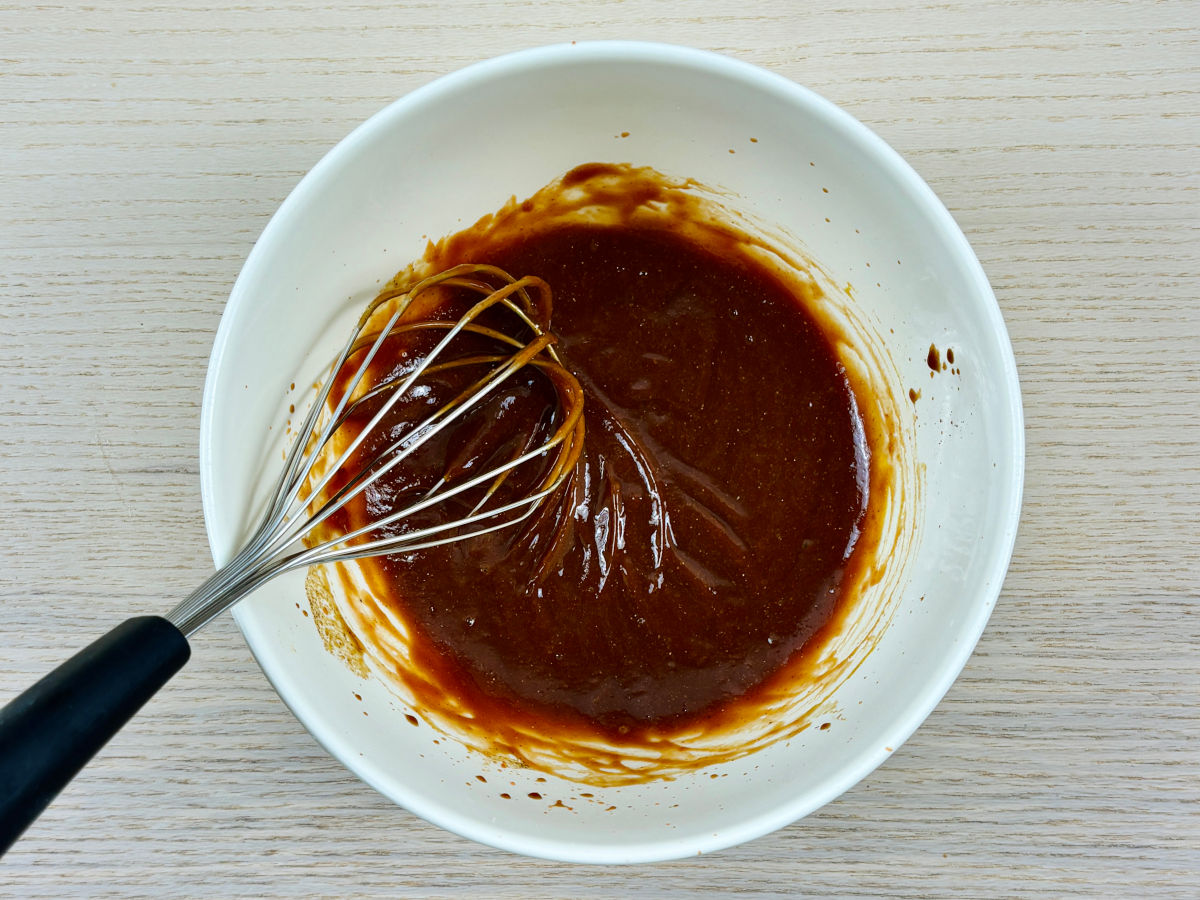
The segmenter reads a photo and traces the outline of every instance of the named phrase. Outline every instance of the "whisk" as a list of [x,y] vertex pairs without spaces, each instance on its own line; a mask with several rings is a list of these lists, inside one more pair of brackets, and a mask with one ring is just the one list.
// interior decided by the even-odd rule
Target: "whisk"
[[[239,553],[164,617],[145,616],[128,619],[0,709],[0,850],[2,854],[84,765],[191,656],[187,636],[274,577],[288,570],[381,554],[406,553],[511,527],[527,518],[569,478],[581,453],[584,434],[583,389],[558,356],[550,329],[551,291],[535,276],[516,279],[495,266],[459,265],[408,287],[384,292],[366,308],[330,369],[295,436],[256,530]],[[486,413],[486,400],[499,396],[520,372],[537,373],[553,390],[542,418],[504,445],[510,452],[488,456],[483,467],[452,462],[418,492],[408,491],[400,505],[345,531],[337,519],[369,491],[413,462],[415,454],[455,424]],[[457,394],[427,415],[397,427],[396,412],[408,397],[427,394],[429,380],[454,374]],[[478,298],[457,321],[407,313],[424,294],[440,287]],[[373,364],[388,340],[415,341],[421,337],[434,346],[376,384],[370,383]],[[513,474],[521,471],[525,479],[514,487]],[[452,506],[455,515],[438,515]]]

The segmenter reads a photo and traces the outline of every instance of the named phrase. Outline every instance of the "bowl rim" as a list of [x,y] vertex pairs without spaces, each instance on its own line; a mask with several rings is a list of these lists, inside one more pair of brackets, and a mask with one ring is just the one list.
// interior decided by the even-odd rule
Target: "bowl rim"
[[632,844],[600,845],[551,837],[530,838],[465,816],[402,791],[336,733],[322,730],[308,717],[310,706],[305,697],[276,681],[264,660],[270,654],[233,608],[233,615],[257,662],[278,694],[300,722],[331,755],[377,791],[430,823],[478,842],[521,854],[564,862],[611,863],[654,862],[716,851],[768,834],[815,811],[860,782],[906,741],[940,702],[960,674],[982,634],[1001,591],[1014,548],[1021,508],[1025,463],[1025,441],[1020,385],[1011,342],[997,301],[979,261],[953,217],[916,171],[871,129],[828,100],[784,76],[718,53],[671,44],[635,41],[591,41],[529,48],[485,60],[442,76],[393,101],[350,132],[310,169],[270,218],[243,265],[222,314],[210,356],[202,398],[199,445],[201,495],[206,531],[214,560],[219,566],[224,556],[214,523],[216,504],[212,444],[218,374],[224,363],[237,309],[248,302],[244,288],[312,190],[341,161],[416,108],[479,83],[517,73],[587,63],[650,63],[703,71],[773,95],[803,109],[855,143],[906,190],[911,201],[920,205],[968,275],[973,289],[1000,344],[1008,402],[1002,412],[1013,441],[1012,478],[1000,507],[1004,522],[984,574],[985,589],[960,622],[954,648],[935,678],[909,697],[884,739],[854,755],[837,775],[815,790],[780,802],[770,810],[701,835]]

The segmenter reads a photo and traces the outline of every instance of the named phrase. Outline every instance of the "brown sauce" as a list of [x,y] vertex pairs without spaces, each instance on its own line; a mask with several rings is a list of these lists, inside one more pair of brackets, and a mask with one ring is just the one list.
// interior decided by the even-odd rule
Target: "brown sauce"
[[[554,288],[554,319],[563,359],[585,386],[587,433],[583,458],[568,489],[532,527],[513,528],[467,542],[379,561],[392,603],[424,633],[450,680],[485,704],[532,709],[550,717],[582,718],[615,735],[703,714],[750,689],[787,662],[827,622],[841,598],[842,573],[859,534],[867,499],[866,450],[852,392],[828,342],[787,290],[768,272],[736,264],[663,231],[576,226],[497,247],[483,262],[543,278]],[[369,494],[368,504],[381,509],[399,486],[387,482]]]
[[[867,610],[835,657],[823,652],[827,642],[846,635],[847,615],[865,586],[899,576],[880,562],[884,508],[898,500],[890,460],[901,458],[890,395],[855,395],[864,383],[860,360],[848,374],[834,341],[846,338],[816,312],[822,296],[815,283],[773,267],[746,231],[706,219],[685,185],[668,185],[651,171],[592,164],[429,248],[423,261],[396,281],[470,260],[545,279],[555,293],[552,326],[564,362],[584,385],[587,429],[583,457],[563,492],[526,523],[470,542],[358,562],[369,599],[351,602],[348,630],[394,677],[401,694],[437,728],[461,733],[471,744],[539,768],[581,767],[573,777],[593,783],[623,783],[731,757],[804,729],[821,701],[800,684],[835,685],[853,672],[890,616],[887,605]],[[513,380],[480,425],[440,437],[404,478],[381,484],[336,527],[350,528],[393,506],[395,497],[433,477],[452,459],[483,459],[507,452],[504,421],[539,416],[549,397],[533,377]],[[371,372],[376,383],[407,364],[417,347],[389,342]],[[446,291],[436,314],[455,319],[468,299]],[[753,737],[694,742],[695,736],[737,734],[750,726]],[[374,607],[405,623],[398,632]]]

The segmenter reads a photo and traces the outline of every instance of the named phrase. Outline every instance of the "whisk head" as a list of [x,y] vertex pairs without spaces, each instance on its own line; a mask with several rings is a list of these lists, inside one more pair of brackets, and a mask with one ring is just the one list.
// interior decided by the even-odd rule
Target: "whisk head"
[[[406,287],[383,292],[366,308],[320,387],[296,435],[257,531],[239,554],[167,617],[188,634],[275,575],[298,567],[383,554],[411,552],[507,528],[526,519],[570,476],[582,450],[584,431],[582,387],[558,357],[550,328],[551,292],[538,277],[515,278],[493,265],[460,265]],[[449,293],[469,299],[469,308],[455,319],[448,304],[435,302]]]

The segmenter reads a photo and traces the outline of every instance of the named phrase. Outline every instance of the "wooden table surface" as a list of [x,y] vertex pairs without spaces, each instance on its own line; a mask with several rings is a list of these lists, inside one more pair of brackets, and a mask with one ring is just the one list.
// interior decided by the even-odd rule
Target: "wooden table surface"
[[1029,449],[1025,509],[1012,567],[991,623],[957,684],[915,736],[858,787],[800,823],[741,847],[676,863],[619,868],[573,866],[520,858],[443,833],[377,795],[324,753],[274,695],[228,617],[195,639],[193,662],[96,760],[0,863],[0,894],[28,897],[657,897],[707,893],[755,896],[1200,896],[1200,554],[1195,550],[1200,473],[1200,4],[1194,1],[850,0],[824,11],[784,0],[500,3],[393,1],[173,4],[148,0],[73,7],[19,3],[0,7],[0,697],[8,697],[125,615],[166,609],[211,570],[200,514],[197,456],[199,407],[206,360],[227,294],[258,232],[301,175],[358,122],[415,87],[482,57],[561,40],[630,37],[697,45],[759,64],[818,90],[875,129],[915,166],[956,216],[989,273],[1010,330],[1023,383]]

